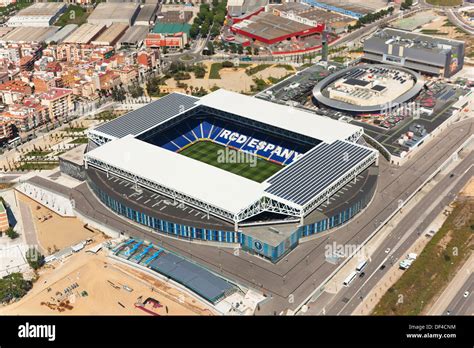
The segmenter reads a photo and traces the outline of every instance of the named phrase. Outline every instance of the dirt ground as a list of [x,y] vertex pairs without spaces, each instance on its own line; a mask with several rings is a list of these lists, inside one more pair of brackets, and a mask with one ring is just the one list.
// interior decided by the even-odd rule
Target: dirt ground
[[464,187],[460,193],[461,196],[470,197],[474,197],[474,178],[471,178],[467,185]]
[[[183,315],[214,315],[211,311],[202,303],[176,288],[172,288],[150,276],[151,282],[143,281],[149,277],[140,272],[107,257],[104,250],[96,254],[86,253],[84,250],[62,261],[55,261],[52,265],[47,265],[34,285],[32,290],[21,301],[0,308],[0,315],[20,315],[24,314],[37,315]],[[135,304],[144,302],[147,298],[152,298],[161,305],[156,307],[150,302],[144,306],[148,312],[136,307]],[[66,289],[73,284],[74,288],[66,293]]]
[[[255,74],[250,76],[245,73],[245,68],[222,68],[219,73],[222,79],[208,79],[210,78],[197,79],[194,77],[194,73],[190,73],[192,79],[180,81],[190,87],[202,87],[207,90],[209,90],[213,87],[217,87],[237,92],[247,92],[251,91],[251,86],[255,84],[253,80],[255,78],[260,78],[266,80],[266,82],[269,77],[280,78],[290,73],[285,68],[272,66],[265,69]],[[166,81],[166,85],[173,88],[177,87],[177,82],[172,78],[167,80]],[[205,62],[202,64],[206,65],[207,73],[206,77],[209,75],[211,64],[210,62]]]
[[[73,217],[62,217],[54,212],[26,196],[18,192],[17,195],[18,199],[24,202],[30,207],[34,222],[37,234],[37,238],[39,243],[48,255],[69,246],[76,244],[81,241],[91,238],[96,235],[96,234],[83,227],[85,224],[78,219]],[[45,221],[42,220],[47,216],[52,216]]]

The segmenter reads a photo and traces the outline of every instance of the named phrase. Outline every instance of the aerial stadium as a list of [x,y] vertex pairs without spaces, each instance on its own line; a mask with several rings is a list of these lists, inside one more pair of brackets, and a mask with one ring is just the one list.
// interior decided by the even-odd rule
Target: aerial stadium
[[364,145],[362,138],[363,128],[340,122],[297,109],[220,89],[201,98],[175,93],[169,95],[89,131],[88,151],[84,157],[88,184],[104,205],[119,215],[162,234],[190,241],[203,241],[231,247],[238,247],[276,262],[297,245],[300,239],[337,227],[348,221],[369,204],[375,191],[378,171],[378,152]]
[[413,100],[422,90],[425,83],[421,75],[411,70],[402,67],[385,65],[382,64],[370,65],[365,64],[347,68],[330,75],[315,86],[313,90],[313,96],[316,103],[334,109],[351,113],[362,113],[387,111],[409,101]]

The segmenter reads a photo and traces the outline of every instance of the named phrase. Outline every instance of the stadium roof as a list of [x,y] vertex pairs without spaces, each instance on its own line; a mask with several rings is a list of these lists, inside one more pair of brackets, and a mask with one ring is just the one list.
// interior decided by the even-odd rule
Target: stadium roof
[[267,181],[272,185],[265,191],[277,196],[300,205],[304,205],[322,192],[328,187],[338,181],[339,178],[359,163],[374,153],[374,150],[356,144],[343,141],[337,141],[331,144],[322,143],[307,154],[296,163],[277,173]]
[[201,98],[196,104],[203,105],[264,123],[301,134],[330,143],[336,140],[344,139],[348,139],[356,133],[361,131],[361,127],[339,122],[327,117],[321,116],[305,111],[247,96],[237,93],[220,89]]
[[[340,188],[358,173],[373,163],[377,157],[377,152],[346,140],[356,141],[362,133],[361,128],[293,108],[223,90],[219,90],[199,99],[176,92],[90,131],[89,136],[93,143],[106,143],[86,153],[86,164],[137,182],[144,187],[162,192],[169,196],[228,220],[241,221],[267,209],[276,209],[286,215],[302,216]],[[135,138],[139,135],[193,108],[200,108],[212,114],[212,109],[232,115],[261,123],[293,133],[317,139],[322,142],[293,163],[285,167],[265,181],[260,183]],[[150,162],[158,164],[153,166]]]
[[[142,177],[194,198],[225,210],[235,215],[261,197],[266,185],[262,185],[254,181],[202,162],[170,151],[134,138],[130,135],[126,137],[110,142],[87,153],[87,158],[94,158],[122,170],[128,171],[132,170]],[[160,170],[150,165],[150,161],[162,166]]]
[[194,106],[198,98],[178,93],[172,93],[143,107],[129,113],[111,121],[94,129],[93,132],[104,135],[109,138],[120,138],[130,134],[137,135],[185,111]]

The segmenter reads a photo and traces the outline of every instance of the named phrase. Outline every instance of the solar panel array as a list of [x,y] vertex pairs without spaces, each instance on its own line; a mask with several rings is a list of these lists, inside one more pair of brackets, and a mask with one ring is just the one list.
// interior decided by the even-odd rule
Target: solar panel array
[[199,98],[176,93],[172,93],[158,100],[144,106],[96,128],[95,130],[117,138],[121,138],[129,134],[136,135],[173,117],[180,113],[190,109]]
[[296,162],[285,169],[279,172],[268,181],[271,185],[264,191],[300,205],[306,204],[323,191],[332,183],[352,168],[358,163],[372,154],[372,150],[344,141],[339,140],[332,143],[333,144],[322,143]]

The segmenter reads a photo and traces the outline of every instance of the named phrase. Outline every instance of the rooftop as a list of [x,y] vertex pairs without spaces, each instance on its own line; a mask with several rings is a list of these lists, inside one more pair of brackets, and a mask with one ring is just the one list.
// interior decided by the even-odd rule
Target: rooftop
[[61,3],[55,2],[48,2],[40,3],[42,2],[37,2],[28,7],[23,9],[18,12],[15,16],[53,16],[65,6],[65,3],[59,2]]
[[121,23],[114,23],[104,31],[96,38],[92,41],[92,44],[101,45],[112,45],[122,36],[129,26],[127,25],[129,24]]
[[362,129],[359,127],[335,121],[329,118],[305,111],[251,97],[237,93],[220,89],[201,98],[196,104],[203,105],[264,123],[300,134],[329,143],[333,142],[340,139],[348,139],[355,133]]
[[409,32],[402,30],[386,28],[374,34],[372,38],[383,39],[386,44],[398,44],[407,47],[430,50],[444,51],[447,47],[442,46],[455,46],[464,45],[463,41],[437,37],[418,33]]
[[269,40],[277,38],[297,32],[313,29],[313,27],[290,19],[277,16],[266,12],[262,12],[257,15],[253,16],[234,25],[233,27],[247,32]]
[[149,31],[149,27],[144,25],[136,25],[129,27],[123,36],[119,39],[119,43],[129,43],[134,44],[136,43],[144,40]]
[[157,4],[146,4],[141,7],[141,8],[139,13],[136,19],[136,21],[145,21],[149,22],[153,20],[158,8]]
[[189,30],[190,32],[191,25],[190,25],[186,23],[165,23],[160,22],[156,23],[152,30],[152,33],[171,34],[173,34],[183,32],[189,35]]
[[93,24],[87,23],[82,25],[76,30],[69,35],[64,39],[64,42],[69,43],[87,44],[101,33],[105,28],[105,24]]
[[88,22],[102,21],[126,20],[130,20],[138,9],[138,5],[134,3],[126,2],[115,3],[107,2],[101,2],[97,6],[88,18]]
[[72,94],[72,90],[71,89],[61,88],[51,88],[48,92],[41,94],[40,97],[43,100],[54,100],[63,97],[67,95]]

